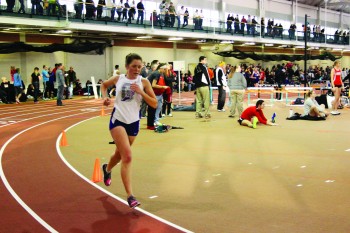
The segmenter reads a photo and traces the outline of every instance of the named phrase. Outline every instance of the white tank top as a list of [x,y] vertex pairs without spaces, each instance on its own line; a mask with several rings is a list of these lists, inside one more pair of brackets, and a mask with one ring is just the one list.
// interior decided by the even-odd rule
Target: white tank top
[[139,85],[141,89],[143,89],[142,78],[143,77],[139,75],[136,79],[131,80],[127,78],[125,74],[121,74],[116,84],[116,96],[114,105],[114,109],[112,118],[113,124],[117,118],[117,120],[127,124],[130,124],[139,120],[140,118],[140,108],[142,97],[141,95],[136,93],[130,89],[130,84],[135,83]]

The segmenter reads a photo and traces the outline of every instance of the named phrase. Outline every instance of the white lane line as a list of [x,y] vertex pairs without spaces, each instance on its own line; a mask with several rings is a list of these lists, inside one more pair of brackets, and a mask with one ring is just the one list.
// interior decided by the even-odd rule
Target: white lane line
[[[54,108],[50,109],[40,109],[44,111],[34,111],[22,114],[16,114],[15,116],[17,117],[31,115],[35,114],[40,113],[51,111],[53,112],[58,110],[56,109],[58,108]],[[81,107],[82,106],[77,107],[79,106],[70,106],[72,107],[67,107],[64,109],[76,109],[76,108],[80,109]],[[10,116],[1,118],[2,119],[9,119],[13,118],[13,115]],[[98,106],[94,107],[97,108],[98,108]],[[100,109],[95,109],[98,110]],[[12,115],[12,112],[11,113]]]
[[[52,110],[57,108],[56,104],[52,102],[51,103],[51,104],[25,105],[16,105],[16,107],[10,108],[12,107],[0,108],[0,110],[6,110],[6,112],[0,112],[0,116],[3,115],[7,115],[15,113],[21,113],[36,110],[40,110],[44,109],[51,108]],[[93,103],[78,101],[76,102],[69,102],[69,104],[65,107],[72,107],[91,106],[95,105],[98,106],[102,106],[100,102]],[[11,111],[13,110],[18,110],[16,111]],[[77,106],[77,105],[81,105],[82,106]]]
[[15,139],[15,138],[24,133],[32,129],[45,124],[62,119],[77,115],[81,115],[85,113],[77,113],[79,114],[75,114],[67,116],[61,117],[44,122],[38,124],[30,127],[20,132],[13,136],[8,140],[5,143],[1,148],[0,151],[0,177],[8,191],[21,206],[35,219],[44,227],[50,232],[58,232],[47,223],[29,207],[17,194],[12,188],[7,179],[4,173],[2,165],[2,157],[5,150],[9,143]]
[[[62,113],[70,113],[73,111],[71,110],[75,110],[79,111],[82,110],[78,108],[74,108],[74,109],[71,109],[68,111],[59,112],[50,114],[42,115],[30,118],[28,118],[18,121],[14,123],[10,123],[5,125],[0,126],[0,128],[15,124],[26,121],[39,118],[43,117],[50,116]],[[96,112],[98,111],[100,110],[96,110]],[[73,116],[75,115],[71,115],[69,116]]]
[[[110,196],[128,206],[128,203],[123,199],[104,189],[91,181],[76,170],[64,157],[60,149],[60,140],[62,136],[62,132],[57,139],[56,144],[56,148],[57,152],[62,160],[67,166],[69,168],[81,178],[96,188]],[[138,207],[136,207],[137,210],[148,216],[166,224],[184,232],[189,233],[193,233],[193,232],[189,230],[177,225],[146,211]],[[64,130],[66,132],[72,128],[86,121],[97,118],[98,116],[97,117],[93,117],[89,119],[84,120],[72,125]]]

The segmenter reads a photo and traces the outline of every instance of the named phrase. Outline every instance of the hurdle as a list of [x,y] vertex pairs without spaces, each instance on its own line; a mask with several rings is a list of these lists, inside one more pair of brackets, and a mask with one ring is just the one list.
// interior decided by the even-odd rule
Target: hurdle
[[313,89],[312,87],[287,87],[286,85],[285,90],[286,102],[286,106],[301,106],[299,105],[292,105],[288,104],[288,93],[298,93],[298,98],[300,98],[300,94],[305,94],[309,91]]
[[[265,106],[273,106],[274,100],[273,96],[274,94],[274,88],[272,87],[250,87],[248,88],[247,89],[248,105],[248,106],[252,105],[250,103],[250,94],[252,93],[265,94],[263,93],[270,94],[270,98],[271,104]],[[261,99],[260,97],[259,99]]]

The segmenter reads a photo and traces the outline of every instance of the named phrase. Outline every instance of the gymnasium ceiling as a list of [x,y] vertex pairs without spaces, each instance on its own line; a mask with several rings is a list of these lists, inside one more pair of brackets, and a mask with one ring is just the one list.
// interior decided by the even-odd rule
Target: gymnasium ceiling
[[350,13],[350,0],[292,0],[302,4],[318,7],[319,6],[323,8],[325,7],[327,1],[327,9],[329,9],[341,12]]

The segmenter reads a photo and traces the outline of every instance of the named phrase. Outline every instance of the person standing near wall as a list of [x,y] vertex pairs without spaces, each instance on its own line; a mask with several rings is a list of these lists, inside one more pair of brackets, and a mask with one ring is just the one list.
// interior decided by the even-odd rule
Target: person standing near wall
[[56,72],[56,79],[58,84],[57,97],[57,106],[64,106],[62,102],[64,90],[67,86],[65,83],[65,80],[63,72],[64,68],[62,64],[63,63],[59,63]]
[[34,71],[31,76],[32,78],[32,82],[31,82],[34,88],[34,104],[39,103],[38,100],[39,90],[40,86],[39,81],[41,78],[41,76],[39,72],[39,68],[35,66]]
[[48,68],[46,65],[43,65],[42,75],[43,81],[43,87],[44,85],[43,92],[43,100],[47,100],[48,98],[47,93],[48,89],[47,84],[49,80]]
[[148,80],[139,75],[142,67],[142,58],[137,54],[130,54],[126,56],[125,66],[127,73],[112,77],[108,80],[103,82],[101,87],[103,100],[103,105],[108,106],[111,104],[111,100],[107,96],[107,90],[109,86],[116,85],[116,96],[114,105],[109,124],[110,133],[115,143],[116,148],[114,153],[107,164],[103,164],[104,182],[106,186],[111,186],[111,173],[113,168],[121,161],[121,176],[127,196],[127,200],[130,208],[134,208],[140,205],[140,202],[136,200],[133,194],[131,182],[131,172],[132,154],[131,147],[137,136],[139,131],[140,121],[139,115],[140,109],[141,99],[145,100],[147,104],[153,108],[157,108],[157,100],[150,84]]
[[207,68],[206,66],[207,62],[207,58],[204,56],[200,56],[199,58],[199,62],[194,71],[194,80],[196,87],[196,113],[195,117],[198,118],[203,118],[202,111],[203,105],[204,107],[204,117],[208,119],[208,118],[212,118],[211,117],[209,109],[210,103],[209,86],[210,80]]
[[17,68],[15,73],[14,74],[14,84],[15,92],[16,104],[19,104],[20,102],[20,100],[19,100],[22,94],[22,80],[20,74],[20,70],[21,69]]

